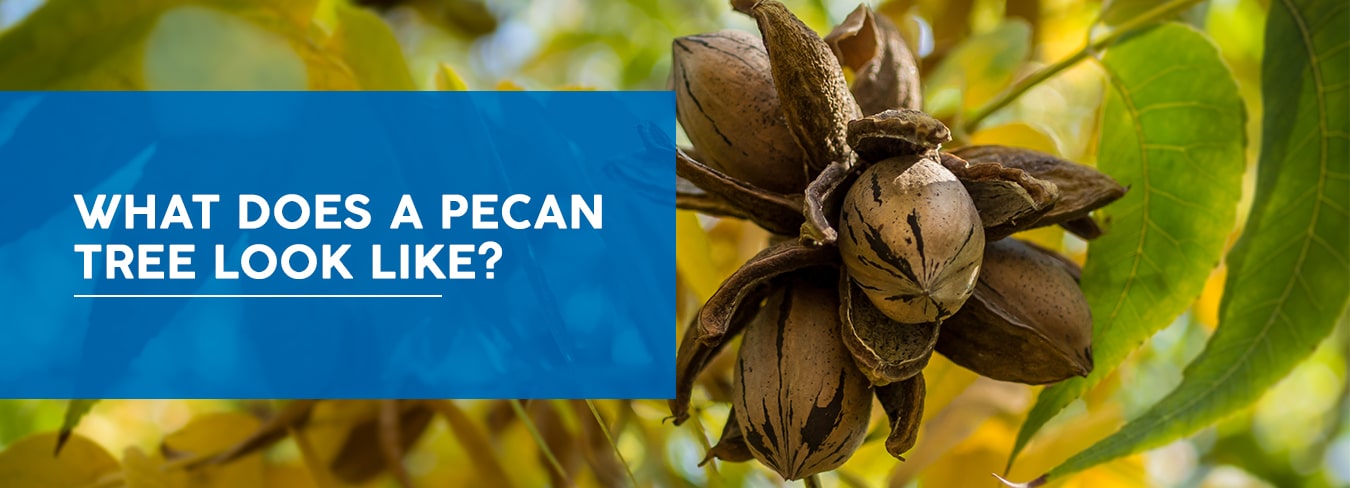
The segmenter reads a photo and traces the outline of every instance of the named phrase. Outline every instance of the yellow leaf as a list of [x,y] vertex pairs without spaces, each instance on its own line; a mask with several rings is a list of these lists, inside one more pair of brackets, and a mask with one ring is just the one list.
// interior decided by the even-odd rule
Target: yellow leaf
[[[81,420],[92,408],[100,399],[73,399],[68,402],[65,414],[60,430],[60,437],[68,436],[74,430]],[[64,442],[64,440],[58,440],[58,444]],[[56,449],[59,451],[61,447],[59,444]]]
[[445,63],[439,63],[434,82],[436,90],[443,91],[468,91],[467,85],[454,69]]
[[1065,251],[1064,244],[1065,232],[1063,228],[1057,225],[1036,228],[1015,234],[1016,238],[1036,244],[1050,250],[1054,250],[1074,261],[1082,267],[1086,254],[1081,252],[1076,254]]
[[1060,155],[1059,144],[1054,138],[1045,132],[1025,123],[1016,122],[980,130],[970,135],[971,145],[1000,145],[1032,149],[1054,155]]
[[346,3],[344,0],[316,0],[311,17],[311,22],[325,33],[330,35],[337,30],[339,22],[337,9]]
[[768,245],[770,237],[769,233],[756,225],[745,220],[728,218],[718,220],[707,232],[710,245],[711,258],[718,273],[719,282],[729,276],[751,258]]
[[311,484],[326,488],[336,487],[340,485],[326,467],[326,464],[319,459],[317,452],[309,438],[307,433],[303,430],[288,428],[288,433],[294,440],[301,454],[305,477]]
[[[1014,438],[1019,419],[1003,416],[992,418],[922,474],[920,486],[948,486],[997,488],[1004,486],[991,476],[1004,470],[1009,448]],[[1030,479],[1112,432],[1123,422],[1118,406],[1108,406],[1088,414],[1077,417],[1038,437],[1019,459],[1009,478],[1016,480]],[[1148,480],[1141,456],[1131,456],[1099,466],[1070,478],[1053,482],[1047,486],[1069,488],[1104,488],[1148,486]]]
[[263,488],[318,488],[319,486],[310,476],[309,472],[303,466],[293,465],[276,465],[270,464],[265,467],[264,474],[265,484]]
[[262,424],[259,420],[248,414],[237,412],[226,412],[199,415],[181,429],[165,437],[163,442],[165,448],[177,452],[204,455],[219,452],[245,439]]
[[[1069,419],[1055,427],[1047,429],[1027,446],[1018,459],[1009,479],[1023,480],[1033,478],[1060,464],[1072,455],[1081,451],[1116,431],[1124,423],[1123,410],[1118,402],[1092,404],[1086,413]],[[1148,486],[1148,480],[1141,455],[1122,458],[1050,484],[1051,487],[1077,488]],[[1001,446],[1006,450],[1014,438],[1008,437]],[[1009,424],[1010,431],[1013,424]]]
[[351,430],[354,426],[374,419],[378,412],[378,402],[370,400],[326,400],[317,403],[306,426],[303,430],[313,446],[317,458],[326,465],[337,457]]
[[925,421],[940,412],[979,378],[977,374],[959,366],[939,354],[934,354],[923,371],[926,387],[926,392],[924,404],[924,417]]
[[[261,422],[250,415],[237,411],[199,415],[181,429],[165,437],[161,449],[172,457],[185,456],[195,458],[217,454],[225,451],[247,438],[261,426]],[[187,485],[195,487],[217,487],[262,486],[263,461],[260,451],[220,465],[206,465],[186,471],[189,479]]]
[[1222,297],[1227,275],[1227,266],[1222,264],[1217,269],[1213,271],[1207,280],[1199,297],[1194,307],[1194,317],[1205,329],[1212,332],[1217,325],[1219,304]]
[[485,485],[507,487],[513,486],[500,462],[500,458],[496,450],[474,421],[451,400],[430,400],[430,404],[446,421],[457,440],[464,448],[468,456]]
[[1015,433],[1001,422],[991,421],[987,422],[964,442],[956,446],[946,455],[923,471],[919,481],[919,486],[944,487],[983,487],[992,488],[998,486],[997,481],[990,474],[1000,471],[1006,459],[1006,451],[1011,442]]
[[180,470],[171,471],[164,469],[164,463],[162,458],[148,456],[137,447],[128,447],[124,453],[123,458],[123,476],[127,488],[186,488],[186,474]]
[[1121,372],[1116,370],[1102,379],[1099,384],[1084,394],[1082,398],[1088,409],[1092,410],[1110,402],[1117,401],[1115,395],[1122,383]]
[[78,434],[72,434],[57,457],[53,455],[57,440],[57,433],[41,433],[28,436],[12,444],[0,454],[0,477],[6,488],[37,488],[86,486],[96,482],[102,477],[119,471],[119,464],[109,453],[96,443]]
[[1149,480],[1142,456],[1137,455],[1125,458],[1087,470],[1071,478],[1067,479],[1061,484],[1051,482],[1050,487],[1059,486],[1066,488],[1130,488],[1153,485]]
[[[969,444],[972,438],[978,438],[991,423],[999,422],[998,418],[1009,417],[1025,409],[1030,400],[1029,390],[1026,386],[977,377],[943,408],[930,410],[925,404],[925,417],[917,444],[906,458],[906,462],[896,465],[891,474],[893,482],[905,483],[934,469],[943,471],[947,457],[963,455],[961,446]],[[952,380],[948,378],[927,379],[929,374],[925,371],[926,383],[941,388],[940,382]],[[985,460],[986,453],[979,453],[980,459],[964,461],[977,464]],[[1001,445],[990,449],[1007,449],[1008,445]]]
[[496,85],[495,89],[498,91],[525,91],[524,87],[512,81],[508,80],[502,80]]
[[298,29],[307,29],[317,14],[321,4],[332,0],[287,0],[282,2],[275,2],[274,6],[291,25]]
[[682,281],[692,289],[699,298],[700,302],[705,301],[720,285],[721,277],[712,261],[711,252],[707,234],[695,213],[687,211],[676,211],[676,269]]
[[[378,415],[380,411],[380,401],[370,400],[324,400],[317,403],[305,427],[298,431],[303,434],[308,444],[305,455],[306,463],[314,469],[325,469],[324,475],[340,482],[350,482],[354,480],[364,480],[383,471],[384,465],[377,444]],[[416,401],[403,401],[399,403],[400,442],[411,442],[419,439],[429,424],[431,412]],[[407,450],[410,446],[402,445],[402,449]],[[324,486],[321,478],[320,485]]]

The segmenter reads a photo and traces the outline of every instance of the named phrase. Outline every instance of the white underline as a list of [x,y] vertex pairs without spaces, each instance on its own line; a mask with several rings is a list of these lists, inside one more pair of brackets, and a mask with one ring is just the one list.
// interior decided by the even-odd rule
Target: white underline
[[75,294],[72,298],[219,298],[223,299],[262,298],[385,298],[443,298],[442,294]]

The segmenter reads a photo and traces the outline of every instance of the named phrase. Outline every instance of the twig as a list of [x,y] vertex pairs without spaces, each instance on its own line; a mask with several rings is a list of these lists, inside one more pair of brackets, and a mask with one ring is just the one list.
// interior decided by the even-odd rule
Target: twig
[[512,408],[515,412],[536,442],[552,468],[560,478],[560,481],[565,484],[571,486],[572,484],[565,469],[554,454],[535,424],[526,411],[519,400],[513,399],[509,401]]
[[399,400],[386,399],[379,401],[377,423],[378,441],[378,448],[390,473],[402,488],[412,488],[414,485],[410,476],[402,462],[404,454],[401,442],[401,424]]
[[1095,40],[1091,40],[1082,48],[1070,56],[1055,63],[1044,67],[1021,79],[1016,84],[980,109],[968,120],[963,125],[965,132],[972,132],[986,118],[1010,104],[1032,88],[1083,60],[1126,35],[1198,4],[1200,0],[1172,0],[1145,12],[1113,29],[1105,35]]
[[585,402],[594,417],[597,424],[612,448],[614,453],[621,464],[623,464],[629,480],[634,488],[638,488],[641,486],[625,460],[622,453],[617,445],[616,441],[592,400],[588,399]]

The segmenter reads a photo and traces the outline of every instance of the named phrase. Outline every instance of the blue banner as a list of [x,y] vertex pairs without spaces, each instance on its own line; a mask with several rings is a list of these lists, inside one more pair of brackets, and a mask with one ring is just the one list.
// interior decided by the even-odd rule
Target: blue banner
[[0,398],[669,398],[674,393],[674,103],[670,92],[249,93],[12,93],[0,93]]

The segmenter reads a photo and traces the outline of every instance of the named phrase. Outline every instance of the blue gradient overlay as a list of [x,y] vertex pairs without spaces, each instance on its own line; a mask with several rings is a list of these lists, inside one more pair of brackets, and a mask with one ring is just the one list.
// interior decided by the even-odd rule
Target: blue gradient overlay
[[[674,393],[674,102],[669,92],[249,93],[7,93],[0,93],[0,398],[668,398]],[[570,222],[570,195],[603,195],[601,229],[473,229],[467,215],[440,229],[442,194],[530,194],[533,204],[518,207],[514,216],[534,220],[543,195],[556,194]],[[273,222],[257,230],[239,230],[237,194],[257,194],[274,201],[284,194],[313,195],[368,195],[371,225],[364,229],[315,229],[313,215],[303,229],[285,230]],[[215,280],[215,245],[225,246],[227,268],[238,270],[242,249],[263,243],[280,253],[292,243],[313,246],[351,244],[343,260],[353,279],[289,279],[279,270],[268,279]],[[399,244],[478,244],[499,242],[502,256],[486,280],[486,256],[471,255],[475,280],[372,280],[371,245],[384,247],[384,269],[394,269]],[[93,258],[93,279],[84,279],[84,261],[75,244],[193,244],[192,280],[106,279],[101,254]],[[168,197],[179,193],[187,204],[195,228],[144,229],[144,217],[129,231],[119,213],[108,230],[85,228],[74,194],[156,194],[160,220]],[[412,195],[425,227],[388,229],[401,195]],[[438,298],[205,298],[200,295],[442,295]],[[201,229],[192,194],[219,194],[209,229]],[[86,298],[81,295],[189,295],[193,298]],[[335,221],[350,216],[339,202]]]

